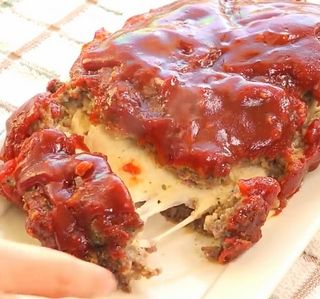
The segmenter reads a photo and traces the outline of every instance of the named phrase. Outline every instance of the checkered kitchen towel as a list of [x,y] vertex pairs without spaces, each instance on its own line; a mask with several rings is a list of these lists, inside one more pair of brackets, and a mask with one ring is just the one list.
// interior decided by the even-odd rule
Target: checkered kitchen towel
[[[4,129],[4,122],[14,108],[20,105],[27,99],[40,91],[44,91],[48,80],[59,77],[63,80],[68,78],[68,72],[72,63],[79,53],[82,43],[90,40],[97,29],[103,26],[111,32],[121,27],[124,21],[131,15],[146,11],[153,7],[157,7],[169,2],[171,0],[160,0],[136,1],[133,6],[133,0],[42,0],[0,0],[0,134]],[[296,262],[272,295],[272,299],[306,298],[311,299],[320,299],[320,231]]]

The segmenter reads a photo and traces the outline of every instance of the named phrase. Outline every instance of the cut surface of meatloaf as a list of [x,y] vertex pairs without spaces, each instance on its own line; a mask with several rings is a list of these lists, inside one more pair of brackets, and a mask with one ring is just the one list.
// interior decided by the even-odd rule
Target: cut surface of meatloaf
[[[24,207],[28,214],[27,230],[46,245],[80,255],[52,239],[52,234],[69,230],[68,218],[49,229],[35,216],[41,211],[52,222],[56,214],[71,213],[75,219],[82,218],[83,207],[72,200],[71,192],[79,192],[83,178],[73,180],[74,190],[67,186],[58,186],[65,201],[59,211],[53,211],[49,203],[51,179],[45,172],[38,176],[44,178],[30,189],[23,187],[16,189],[14,181],[8,179],[8,174],[23,172],[23,168],[16,166],[29,157],[23,154],[33,141],[45,134],[55,134],[78,149],[106,154],[113,171],[121,178],[131,194],[133,203],[122,182],[118,180],[118,186],[125,194],[132,218],[111,218],[117,221],[123,220],[121,230],[128,238],[118,248],[123,254],[117,264],[108,250],[114,241],[105,240],[88,228],[92,218],[74,222],[76,232],[85,230],[85,238],[89,245],[85,249],[86,255],[80,257],[99,263],[115,272],[126,288],[129,279],[152,274],[137,257],[141,254],[132,244],[142,223],[158,212],[179,223],[171,230],[153,239],[159,241],[170,233],[189,224],[202,233],[212,236],[212,243],[202,248],[206,255],[223,263],[235,258],[261,238],[261,229],[271,211],[281,211],[286,205],[287,199],[297,191],[305,174],[317,167],[320,161],[320,10],[318,5],[302,3],[246,3],[227,8],[212,1],[197,1],[187,0],[174,3],[128,20],[122,29],[112,34],[100,29],[92,41],[84,46],[70,73],[71,79],[65,83],[54,80],[49,83],[47,93],[36,96],[16,112],[7,123],[7,135],[1,156],[6,165],[0,170],[0,192],[13,202]],[[79,157],[85,157],[87,162],[102,160],[106,175],[115,178],[107,163],[100,154],[79,154],[67,152],[56,139],[46,154],[67,156],[68,163],[78,163]],[[99,194],[84,194],[87,204],[104,205],[103,197]],[[114,192],[103,194],[112,201]],[[113,231],[105,233],[113,238]],[[67,132],[68,137],[56,129]],[[30,151],[37,151],[36,145]]]

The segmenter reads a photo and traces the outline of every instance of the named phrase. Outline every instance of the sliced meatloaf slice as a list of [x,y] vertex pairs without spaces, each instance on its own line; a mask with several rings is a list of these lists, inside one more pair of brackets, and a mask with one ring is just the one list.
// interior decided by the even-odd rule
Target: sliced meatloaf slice
[[39,240],[43,246],[64,251],[82,259],[104,266],[115,274],[119,283],[119,287],[125,290],[130,290],[130,281],[142,277],[149,277],[157,273],[157,269],[153,271],[146,267],[145,260],[147,253],[146,248],[140,248],[135,237],[142,228],[143,224],[136,212],[128,190],[123,183],[110,169],[105,156],[82,151],[84,146],[73,136],[68,137],[62,132],[56,129],[41,129],[25,139],[19,147],[19,151],[13,159],[8,160],[0,170],[0,192],[7,198],[24,209],[27,215],[26,229],[29,234]]

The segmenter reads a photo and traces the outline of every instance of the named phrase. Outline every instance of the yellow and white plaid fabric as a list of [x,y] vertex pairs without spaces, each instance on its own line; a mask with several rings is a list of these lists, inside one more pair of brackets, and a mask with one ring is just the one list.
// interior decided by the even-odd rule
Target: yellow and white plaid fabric
[[[37,93],[45,90],[48,81],[53,78],[67,79],[69,69],[79,53],[83,43],[92,39],[94,32],[99,28],[104,27],[111,32],[121,27],[124,21],[130,16],[170,2],[170,0],[86,0],[0,0],[0,133],[4,131],[6,120],[12,110]],[[289,299],[293,298],[320,299],[320,234],[319,232],[300,257],[274,292],[271,299]]]

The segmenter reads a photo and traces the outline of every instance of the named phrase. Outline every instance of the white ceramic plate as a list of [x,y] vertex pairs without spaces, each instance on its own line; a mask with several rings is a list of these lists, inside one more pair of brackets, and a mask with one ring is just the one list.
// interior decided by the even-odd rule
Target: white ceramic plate
[[[147,280],[142,280],[135,283],[133,293],[129,295],[120,292],[111,297],[119,299],[129,298],[150,299],[235,299],[259,299],[268,298],[272,291],[294,261],[306,246],[320,226],[319,212],[320,208],[320,194],[317,187],[320,181],[320,169],[308,175],[300,191],[291,199],[287,208],[278,216],[271,218],[263,229],[263,238],[252,248],[235,261],[227,265],[220,265],[207,261],[201,254],[198,244],[202,237],[186,229],[181,230],[159,244],[157,253],[153,254],[149,261],[151,265],[161,266],[163,272],[160,276]],[[26,235],[24,228],[24,214],[14,207],[10,206],[4,201],[0,199],[0,237],[21,242],[39,244]],[[159,216],[155,216],[148,224],[147,234],[156,235],[157,231],[172,225]],[[0,140],[2,145],[3,136]]]

